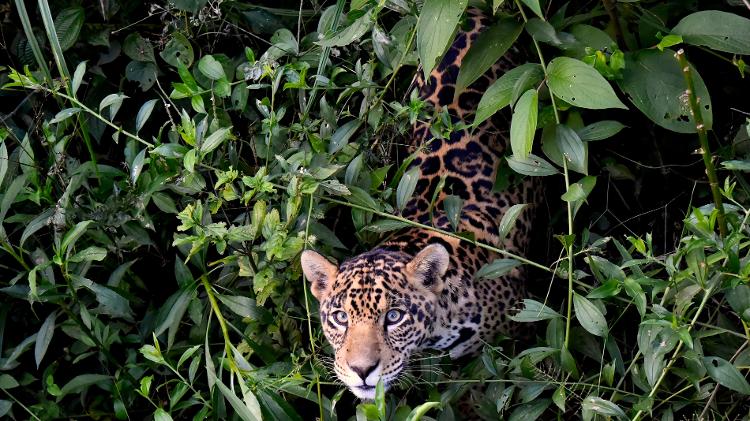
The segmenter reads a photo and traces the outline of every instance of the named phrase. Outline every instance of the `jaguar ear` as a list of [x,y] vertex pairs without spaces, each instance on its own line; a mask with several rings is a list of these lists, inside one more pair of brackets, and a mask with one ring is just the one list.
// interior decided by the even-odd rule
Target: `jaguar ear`
[[338,267],[318,253],[311,250],[304,250],[301,256],[301,265],[304,275],[311,283],[311,293],[320,301],[325,298],[331,287],[338,273]]
[[441,244],[430,244],[422,250],[407,264],[406,269],[407,275],[420,286],[428,289],[435,293],[441,292],[444,286],[443,279],[449,265],[450,257],[446,249]]

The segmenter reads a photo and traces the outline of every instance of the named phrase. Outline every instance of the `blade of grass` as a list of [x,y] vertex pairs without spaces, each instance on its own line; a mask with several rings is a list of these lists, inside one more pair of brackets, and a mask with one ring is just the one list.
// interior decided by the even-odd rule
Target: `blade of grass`
[[[75,93],[73,92],[69,73],[54,24],[54,20],[47,0],[38,0],[39,7],[46,33],[52,49],[53,54],[59,73],[63,77],[65,89],[68,95],[75,98]],[[95,175],[99,178],[98,167],[95,154],[92,146],[88,128],[85,118],[81,114],[77,114],[77,119],[81,134],[88,151],[91,161],[94,165]]]
[[52,77],[40,47],[34,34],[28,14],[23,0],[15,0],[16,6],[27,40],[40,69],[42,71],[47,82],[52,82]]

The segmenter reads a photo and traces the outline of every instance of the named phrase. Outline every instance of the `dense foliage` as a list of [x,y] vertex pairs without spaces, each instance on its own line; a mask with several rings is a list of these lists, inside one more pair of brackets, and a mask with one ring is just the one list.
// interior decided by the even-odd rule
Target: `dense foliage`
[[[212,0],[135,1],[17,0],[0,2],[5,65],[0,65],[0,331],[0,415],[16,419],[93,418],[361,419],[460,419],[466,404],[482,419],[618,418],[741,418],[750,412],[750,285],[750,186],[744,173],[750,169],[748,85],[744,59],[750,53],[750,5],[747,1],[611,0],[596,1],[338,0],[251,2]],[[429,73],[450,43],[469,2],[496,18],[469,53],[459,74],[459,85],[467,86],[511,48],[523,59],[485,93],[471,125],[502,111],[512,115],[511,148],[497,182],[499,189],[521,176],[545,176],[546,202],[536,229],[529,284],[534,293],[516,319],[536,328],[533,343],[515,343],[511,337],[456,365],[443,355],[423,355],[403,384],[370,403],[355,402],[329,371],[330,351],[320,331],[316,305],[299,271],[299,252],[311,246],[339,260],[377,244],[380,234],[411,224],[397,215],[415,189],[415,174],[404,171],[410,158],[393,153],[417,119],[430,120],[436,137],[457,129],[446,115],[422,103],[410,85],[415,72]],[[518,263],[508,257],[485,268],[482,276],[498,276]],[[515,206],[504,220],[507,229],[520,208]]]

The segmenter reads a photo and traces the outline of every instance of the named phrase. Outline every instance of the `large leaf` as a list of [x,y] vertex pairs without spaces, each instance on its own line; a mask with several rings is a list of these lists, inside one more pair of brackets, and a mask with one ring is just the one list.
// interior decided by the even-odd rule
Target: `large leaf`
[[511,103],[513,93],[518,81],[522,79],[526,82],[525,85],[520,87],[524,91],[531,88],[544,78],[544,74],[540,64],[526,63],[511,70],[504,74],[493,83],[486,91],[483,95],[478,105],[476,115],[473,124],[475,127],[498,111]]
[[397,209],[404,209],[408,201],[412,196],[416,187],[420,174],[420,168],[417,165],[404,173],[397,187],[396,193]]
[[468,0],[425,0],[419,19],[417,29],[417,49],[426,79],[429,79],[429,75],[437,64],[439,60],[448,49],[452,41],[461,16],[468,4]]
[[588,145],[582,141],[576,132],[565,125],[558,125],[545,127],[542,138],[543,140],[543,145],[542,149],[547,157],[559,166],[563,166],[563,161],[567,161],[567,167],[571,170],[584,174],[588,174]]
[[55,321],[57,316],[57,312],[53,312],[44,321],[37,334],[37,339],[35,345],[34,355],[37,368],[38,369],[52,339],[55,327]]
[[703,363],[710,377],[718,383],[730,389],[746,395],[750,395],[750,384],[734,365],[727,361],[719,357],[703,357]]
[[321,47],[338,47],[345,46],[359,40],[371,27],[374,21],[374,9],[372,9],[355,20],[352,24],[330,37],[317,42]]
[[482,278],[493,279],[498,278],[508,273],[522,264],[519,261],[514,259],[495,259],[490,263],[483,266],[475,273],[475,278]]
[[458,94],[476,80],[501,58],[518,37],[522,30],[523,26],[513,19],[502,19],[483,31],[474,42],[464,58],[462,62],[456,83],[456,93]]
[[510,136],[512,153],[514,157],[518,159],[527,159],[532,149],[534,136],[536,131],[538,110],[538,95],[536,89],[528,89],[521,97],[515,105],[511,123]]
[[99,374],[83,374],[77,376],[64,385],[60,390],[59,395],[56,396],[58,400],[68,394],[79,392],[92,385],[98,385],[101,387],[106,387],[104,383],[110,383],[112,378],[111,376]]
[[547,176],[560,173],[555,167],[542,158],[530,153],[526,159],[517,158],[513,156],[510,156],[506,158],[509,165],[513,170],[523,175],[536,176]]
[[510,317],[513,320],[519,322],[533,322],[558,318],[562,318],[562,315],[540,302],[530,299],[523,299],[524,306],[523,309]]
[[[645,50],[626,55],[626,65],[623,71],[623,79],[618,83],[634,105],[650,119],[657,124],[669,130],[681,133],[696,133],[696,125],[683,96],[686,88],[684,78],[678,62],[674,59],[674,51],[666,49],[662,52],[655,50]],[[691,65],[691,70],[695,87],[695,93],[700,99],[702,117],[707,130],[712,128],[712,108],[710,95],[702,79],[696,70]]]
[[177,67],[181,64],[186,67],[190,67],[194,59],[194,53],[192,45],[184,35],[178,32],[174,32],[170,40],[166,45],[164,49],[160,54],[161,58],[170,65]]
[[566,57],[557,57],[551,61],[547,68],[548,74],[547,84],[552,92],[557,96],[569,103],[582,108],[595,109],[617,108],[628,109],[625,105],[621,102],[608,82],[601,74],[592,67],[577,59]]
[[75,43],[79,35],[84,22],[85,14],[83,7],[73,7],[71,8],[64,9],[54,18],[54,26],[57,34],[61,49],[64,51],[72,47]]
[[680,35],[685,43],[704,46],[717,50],[732,53],[746,55],[750,55],[750,20],[737,14],[714,10],[706,10],[691,14],[683,18],[671,31],[674,34]]

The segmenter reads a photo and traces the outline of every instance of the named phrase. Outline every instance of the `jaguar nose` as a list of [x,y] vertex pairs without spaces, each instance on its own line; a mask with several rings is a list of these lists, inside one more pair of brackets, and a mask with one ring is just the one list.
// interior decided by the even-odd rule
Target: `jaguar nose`
[[371,373],[376,370],[379,365],[380,361],[378,360],[371,365],[367,366],[358,366],[350,365],[351,370],[355,372],[362,380],[364,382]]

